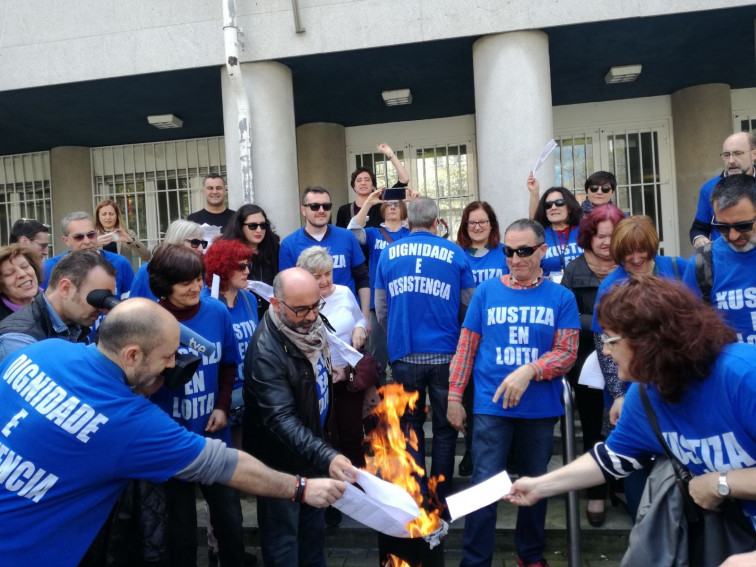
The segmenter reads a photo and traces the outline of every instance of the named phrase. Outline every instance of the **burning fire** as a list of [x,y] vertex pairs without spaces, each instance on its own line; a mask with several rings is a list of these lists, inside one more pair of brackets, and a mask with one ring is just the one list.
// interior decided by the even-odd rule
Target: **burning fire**
[[[405,436],[400,426],[400,420],[408,406],[414,410],[418,397],[418,392],[406,393],[401,384],[388,384],[379,390],[383,397],[381,404],[372,412],[378,419],[378,426],[372,430],[368,437],[372,451],[372,457],[368,457],[366,468],[369,472],[406,490],[414,499],[420,509],[421,515],[406,526],[412,538],[430,535],[441,526],[440,515],[442,508],[436,496],[436,488],[438,481],[444,479],[430,478],[428,484],[433,506],[431,511],[427,511],[417,478],[412,473],[421,477],[425,475],[424,469],[418,465],[407,451]],[[414,431],[410,431],[409,443],[414,450],[418,448],[418,440]],[[397,567],[409,565],[395,557],[393,565]]]
[[390,554],[388,556],[389,560],[384,567],[411,567],[410,563],[409,563],[394,555]]

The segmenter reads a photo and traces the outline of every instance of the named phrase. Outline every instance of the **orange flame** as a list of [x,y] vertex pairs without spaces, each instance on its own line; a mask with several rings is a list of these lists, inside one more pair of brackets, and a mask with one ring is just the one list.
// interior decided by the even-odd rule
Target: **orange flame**
[[[378,419],[379,425],[371,431],[368,437],[373,457],[367,456],[366,470],[404,489],[413,497],[420,509],[421,515],[405,526],[412,537],[419,537],[433,533],[440,525],[440,514],[442,508],[435,497],[437,484],[443,477],[429,479],[429,489],[434,506],[431,512],[425,509],[420,487],[413,473],[424,477],[425,472],[407,451],[406,446],[408,440],[411,447],[416,450],[418,446],[418,440],[414,431],[409,431],[410,439],[406,440],[400,425],[400,419],[408,407],[414,410],[418,397],[418,392],[406,393],[401,384],[388,384],[379,390],[383,398],[381,404],[372,412]],[[409,564],[402,562],[393,564],[398,567]]]
[[411,567],[410,563],[406,562],[400,558],[394,555],[390,554],[388,556],[388,561],[384,567]]

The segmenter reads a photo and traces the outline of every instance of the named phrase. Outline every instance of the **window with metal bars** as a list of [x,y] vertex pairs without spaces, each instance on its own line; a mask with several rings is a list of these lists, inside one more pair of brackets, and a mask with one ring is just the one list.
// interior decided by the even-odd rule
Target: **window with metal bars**
[[[51,233],[56,229],[51,226],[53,216],[52,209],[50,163],[50,152],[36,152],[34,153],[0,156],[0,245],[7,245],[9,241],[10,231],[15,221],[21,218],[34,219],[50,228]],[[53,242],[51,237],[49,255],[54,255]]]

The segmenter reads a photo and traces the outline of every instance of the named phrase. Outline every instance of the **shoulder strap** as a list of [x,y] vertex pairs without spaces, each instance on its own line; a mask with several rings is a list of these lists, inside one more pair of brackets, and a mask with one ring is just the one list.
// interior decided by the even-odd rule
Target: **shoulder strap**
[[244,290],[240,290],[240,292],[239,292],[243,299],[247,307],[248,313],[249,311],[250,317],[252,314],[252,309],[249,301],[245,293],[244,294]]
[[713,285],[712,250],[712,242],[696,249],[694,258],[696,279],[699,288],[701,292],[705,303],[711,304],[711,293]]
[[352,202],[350,204],[350,218],[354,217],[356,215],[355,210],[355,204],[356,203]]
[[384,238],[389,244],[393,242],[393,238],[388,234],[388,230],[387,232],[383,226],[379,227],[379,230]]

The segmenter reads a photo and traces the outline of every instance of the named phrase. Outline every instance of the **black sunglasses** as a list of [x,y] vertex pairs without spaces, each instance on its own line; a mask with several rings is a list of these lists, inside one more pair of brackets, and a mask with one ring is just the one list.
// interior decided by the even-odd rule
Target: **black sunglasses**
[[735,223],[721,223],[715,222],[711,225],[713,229],[723,234],[729,233],[731,229],[741,233],[746,233],[752,230],[756,221],[756,219],[749,221],[743,221]]
[[611,186],[603,185],[605,186],[590,186],[589,188],[591,192],[596,193],[600,190],[604,193],[607,194],[611,192],[613,190]]
[[331,211],[333,204],[331,203],[309,203],[302,206],[308,207],[314,212],[319,210],[322,206],[323,211]]
[[506,246],[504,248],[504,252],[507,258],[512,258],[515,254],[519,257],[530,257],[539,249],[541,245],[539,244],[534,246],[526,247],[521,247],[516,249]]
[[76,241],[83,241],[85,237],[89,239],[90,240],[94,240],[96,237],[96,231],[90,231],[92,232],[84,233],[85,234],[79,233],[71,235],[71,239],[72,238]]
[[553,208],[554,206],[558,207],[562,207],[566,205],[566,200],[564,199],[557,199],[559,200],[551,201],[545,201],[544,203],[545,207],[547,210]]
[[200,245],[204,248],[207,248],[208,244],[208,240],[194,239],[186,239],[185,241],[190,243],[190,246],[195,249],[199,247]]
[[238,265],[238,271],[242,272],[246,270],[251,270],[251,266],[250,263],[246,262],[239,262]]
[[270,223],[266,222],[259,223],[251,222],[249,223],[242,223],[244,227],[245,226],[251,230],[258,230],[256,229],[260,228],[263,230],[268,230],[270,227]]

